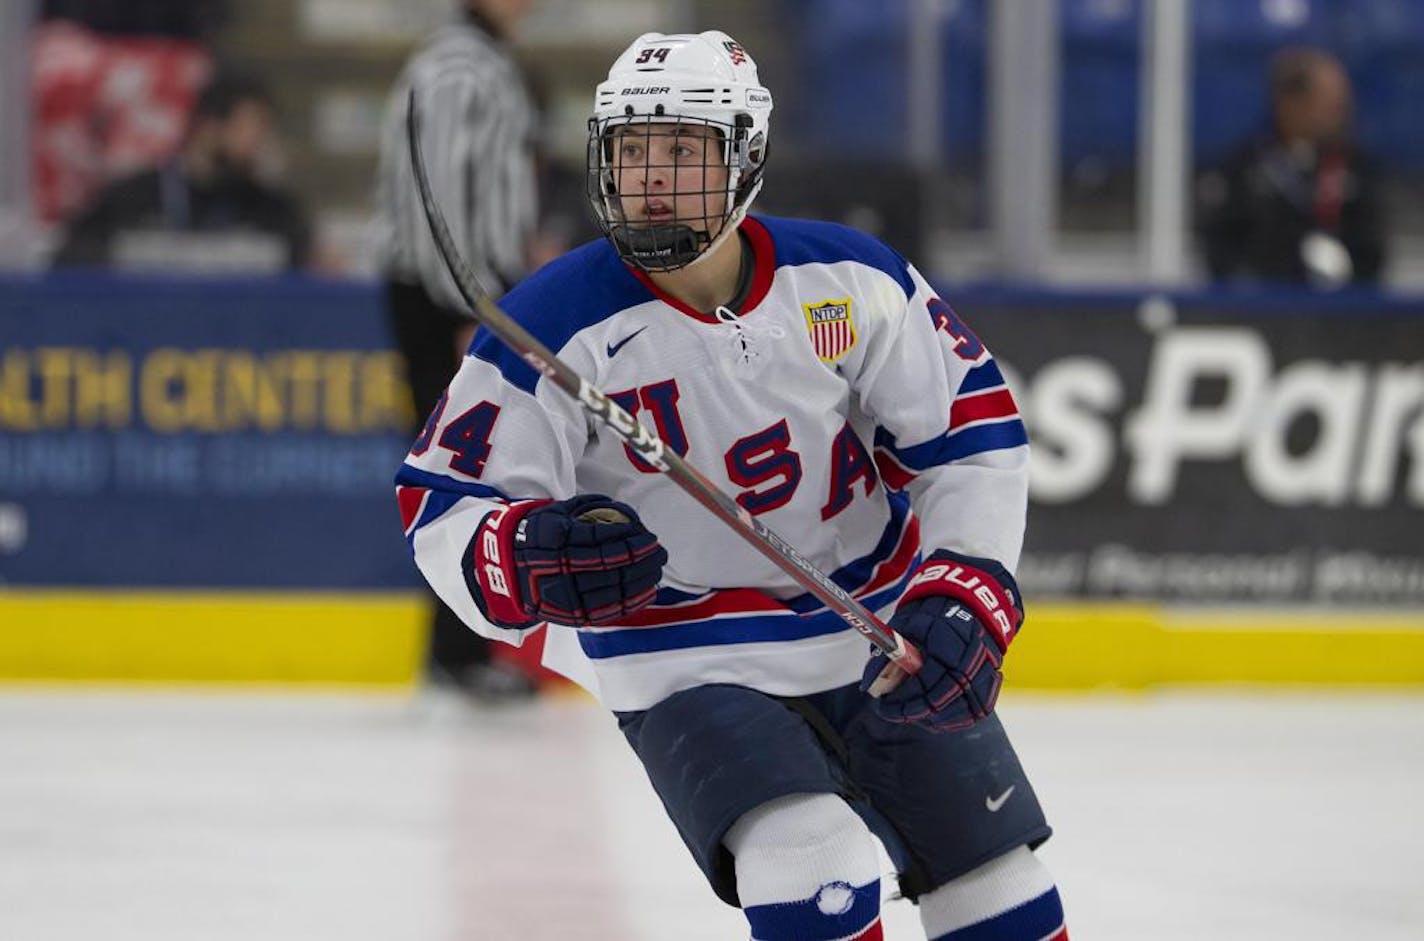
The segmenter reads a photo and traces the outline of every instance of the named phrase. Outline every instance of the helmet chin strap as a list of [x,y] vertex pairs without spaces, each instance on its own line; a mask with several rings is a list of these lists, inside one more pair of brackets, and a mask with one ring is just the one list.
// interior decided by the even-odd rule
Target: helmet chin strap
[[[685,267],[691,267],[701,262],[713,253],[715,249],[727,239],[732,233],[736,232],[747,213],[751,204],[760,190],[763,180],[758,179],[745,200],[727,216],[721,230],[715,239],[712,239],[696,258],[689,262]],[[733,195],[729,192],[729,201],[733,199]]]

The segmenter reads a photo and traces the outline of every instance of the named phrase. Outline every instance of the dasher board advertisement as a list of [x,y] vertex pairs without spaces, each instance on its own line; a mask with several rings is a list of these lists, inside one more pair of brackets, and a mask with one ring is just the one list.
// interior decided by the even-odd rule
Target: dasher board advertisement
[[1001,361],[1029,426],[1033,452],[1028,536],[1019,581],[1037,597],[1146,598],[1194,603],[1338,604],[1355,606],[1424,605],[1424,301],[1280,293],[1167,296],[970,293],[945,295]]
[[400,361],[388,338],[377,292],[372,287],[299,280],[208,281],[110,277],[97,275],[0,280],[0,585],[350,589],[407,589],[419,583],[400,529],[391,479],[409,443],[413,417]]

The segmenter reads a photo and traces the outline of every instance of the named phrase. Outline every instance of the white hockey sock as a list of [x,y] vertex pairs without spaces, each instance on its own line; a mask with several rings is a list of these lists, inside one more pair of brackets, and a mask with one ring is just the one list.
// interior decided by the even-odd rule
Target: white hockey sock
[[1065,941],[1067,936],[1062,907],[1052,876],[1027,846],[1021,846],[920,897],[919,902],[921,920],[929,941],[957,941],[970,938],[979,941]]
[[767,802],[740,818],[723,840],[734,856],[739,899],[751,926],[753,941],[788,941],[811,937],[828,941],[879,938],[879,858],[869,829],[841,798],[830,794],[797,794]]

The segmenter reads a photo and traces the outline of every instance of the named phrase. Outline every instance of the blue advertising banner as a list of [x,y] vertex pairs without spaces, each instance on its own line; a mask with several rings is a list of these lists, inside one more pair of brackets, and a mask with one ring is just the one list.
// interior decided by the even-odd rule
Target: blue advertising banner
[[[1338,604],[1417,605],[1424,601],[1421,512],[1424,507],[1424,304],[1417,299],[1268,292],[1259,294],[1101,295],[959,289],[946,292],[997,355],[1010,377],[1033,438],[1030,526],[1020,578],[1037,597],[1128,597],[1212,603],[1318,601]],[[408,443],[412,417],[398,357],[390,348],[379,295],[371,285],[296,280],[216,281],[73,276],[0,280],[0,584],[21,587],[407,589],[420,585],[401,534],[390,481]]]
[[0,584],[15,586],[109,586],[175,588],[406,589],[420,583],[400,532],[391,480],[410,439],[411,407],[398,356],[391,349],[378,294],[369,286],[300,280],[258,281],[156,280],[97,275],[0,279]]

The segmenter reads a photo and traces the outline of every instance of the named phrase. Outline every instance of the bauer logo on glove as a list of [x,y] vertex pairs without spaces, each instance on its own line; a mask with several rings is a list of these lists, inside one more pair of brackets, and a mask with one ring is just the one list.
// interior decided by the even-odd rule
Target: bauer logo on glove
[[[996,562],[939,550],[930,557],[911,580],[889,625],[922,651],[923,667],[877,699],[876,710],[887,721],[922,724],[938,732],[969,727],[992,712],[1002,683],[1001,659],[1022,620],[1021,598],[1012,576]],[[866,664],[861,687],[867,691],[889,661],[882,653]]]

